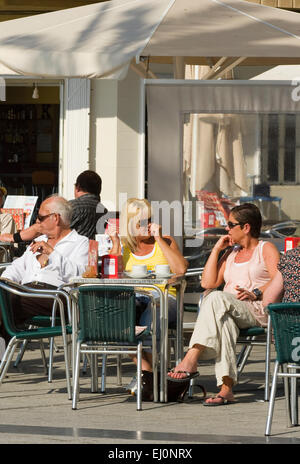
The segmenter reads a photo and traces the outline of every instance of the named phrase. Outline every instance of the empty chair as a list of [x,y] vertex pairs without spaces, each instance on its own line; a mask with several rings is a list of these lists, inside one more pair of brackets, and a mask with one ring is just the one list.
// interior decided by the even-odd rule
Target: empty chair
[[[273,377],[265,433],[267,436],[271,434],[271,428],[272,424],[278,378],[284,378],[284,385],[288,422],[288,426],[298,425],[297,410],[296,380],[300,377],[300,373],[296,371],[300,368],[300,303],[276,303],[268,306],[274,334],[276,354],[276,358]],[[289,387],[289,378],[291,385],[291,390]],[[283,372],[278,372],[280,367]]]
[[[77,341],[76,357],[74,379],[74,388],[72,408],[77,410],[77,404],[79,393],[79,371],[80,357],[81,353],[93,355],[100,354],[106,355],[129,354],[136,354],[137,358],[137,410],[142,410],[141,391],[141,379],[142,341],[150,332],[146,329],[136,336],[136,304],[134,288],[125,286],[84,285],[79,287],[79,297],[78,301],[79,313],[79,329]],[[154,392],[157,392],[156,349],[156,313],[154,304],[153,309],[153,318],[152,337],[154,381]]]

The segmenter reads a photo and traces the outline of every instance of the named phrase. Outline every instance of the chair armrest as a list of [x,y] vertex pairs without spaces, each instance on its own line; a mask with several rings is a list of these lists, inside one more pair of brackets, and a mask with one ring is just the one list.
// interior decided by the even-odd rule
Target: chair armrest
[[204,269],[203,267],[199,268],[192,268],[187,270],[185,276],[187,277],[192,276],[199,275],[199,277],[201,277]]
[[0,278],[0,287],[4,288],[7,291],[16,295],[24,297],[41,298],[49,298],[54,300],[53,309],[53,316],[55,317],[56,302],[59,304],[61,321],[62,321],[62,325],[66,326],[65,325],[64,309],[62,301],[59,294],[63,294],[61,290],[33,289],[17,283],[8,279]]

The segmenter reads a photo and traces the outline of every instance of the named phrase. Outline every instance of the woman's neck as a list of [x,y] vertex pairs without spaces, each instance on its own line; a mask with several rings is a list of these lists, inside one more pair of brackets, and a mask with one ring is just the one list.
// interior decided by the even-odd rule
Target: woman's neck
[[254,249],[258,244],[259,240],[256,238],[251,237],[247,237],[240,243],[241,249],[241,250],[250,251]]
[[137,243],[136,248],[134,252],[134,254],[137,254],[142,253],[146,251],[147,252],[152,249],[155,244],[155,241],[153,237],[137,237]]

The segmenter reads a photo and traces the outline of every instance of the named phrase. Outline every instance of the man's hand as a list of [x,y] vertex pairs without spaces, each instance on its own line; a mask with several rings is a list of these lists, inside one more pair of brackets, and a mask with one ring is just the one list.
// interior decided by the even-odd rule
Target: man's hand
[[49,255],[53,252],[54,248],[47,242],[43,241],[35,241],[30,244],[30,249],[33,253],[37,253]]

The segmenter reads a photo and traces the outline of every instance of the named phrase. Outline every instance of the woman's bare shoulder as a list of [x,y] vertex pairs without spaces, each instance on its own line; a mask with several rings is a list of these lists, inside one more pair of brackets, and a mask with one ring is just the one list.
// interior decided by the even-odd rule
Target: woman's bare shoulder
[[280,255],[280,254],[276,246],[271,242],[265,241],[263,245],[262,251],[264,256],[268,256],[273,255],[273,256],[275,255],[279,257]]

